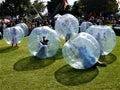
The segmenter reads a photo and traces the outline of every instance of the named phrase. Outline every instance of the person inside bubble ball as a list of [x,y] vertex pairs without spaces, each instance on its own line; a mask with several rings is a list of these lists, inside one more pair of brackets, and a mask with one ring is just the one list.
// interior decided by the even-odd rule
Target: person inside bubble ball
[[[83,62],[85,67],[88,68],[94,61],[95,63],[95,58],[93,54],[92,56],[92,53],[88,51],[86,47],[82,47],[80,48],[79,48],[78,52],[78,56],[80,56],[84,61]],[[98,60],[96,64],[95,65],[95,66],[99,66],[103,67],[107,65],[106,64],[105,62],[102,62]]]
[[12,35],[12,48],[15,43],[17,48],[18,47],[17,40],[17,33],[15,28],[13,28]]
[[46,58],[47,57],[46,48],[48,44],[48,41],[50,40],[45,39],[45,38],[44,36],[42,42],[41,40],[39,44],[42,44],[42,47],[41,45],[39,46],[40,48],[37,54],[38,57],[42,58]]
[[[84,61],[81,62],[83,62],[85,67],[88,68],[90,67],[93,62],[95,62],[95,58],[93,54],[92,56],[92,53],[88,51],[86,47],[79,47],[78,50],[78,54],[76,55],[74,51],[73,52],[72,48],[70,48],[72,52],[75,56],[75,58],[80,58]],[[95,64],[95,65],[92,66],[99,66],[104,67],[108,65],[104,62],[98,60]],[[76,45],[72,44],[75,48],[77,48]]]
[[72,36],[72,32],[71,34],[70,32],[66,34],[65,39],[66,43]]
[[104,67],[108,65],[104,62],[102,62],[98,60],[96,64],[95,65],[95,66],[99,66]]
[[43,41],[39,41],[43,44],[41,45],[48,45],[48,41],[50,40],[46,40],[45,37],[43,37]]

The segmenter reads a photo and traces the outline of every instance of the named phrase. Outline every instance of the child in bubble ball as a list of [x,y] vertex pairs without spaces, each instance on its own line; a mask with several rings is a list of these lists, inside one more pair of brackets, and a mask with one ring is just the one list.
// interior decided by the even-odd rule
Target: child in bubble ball
[[15,43],[17,48],[18,47],[17,40],[17,33],[15,28],[13,28],[12,35],[12,48]]
[[47,56],[46,47],[47,49],[48,41],[50,40],[45,39],[45,38],[44,36],[42,41],[40,41],[39,45],[41,42],[42,46],[40,44],[40,48],[36,55],[38,57],[42,58],[46,58]]
[[[92,55],[91,56],[87,50],[87,53],[82,52],[85,51],[83,49],[85,48],[81,48],[80,50],[79,48],[79,53],[80,55],[78,56],[82,56],[82,58],[86,61],[89,59],[89,60],[93,60],[95,59],[91,57]],[[108,65],[104,62],[98,60],[96,64],[93,66],[99,66],[104,67]],[[86,67],[90,66],[89,65],[89,62],[85,62],[86,63],[87,63]],[[77,48],[74,44],[72,45]],[[70,39],[70,37],[67,41],[66,39],[66,42]],[[72,49],[70,50],[74,53],[72,50]],[[76,58],[78,58],[77,55]]]

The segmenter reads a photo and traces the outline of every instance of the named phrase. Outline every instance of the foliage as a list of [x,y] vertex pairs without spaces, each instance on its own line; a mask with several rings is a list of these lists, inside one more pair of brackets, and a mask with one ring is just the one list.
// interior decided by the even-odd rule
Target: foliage
[[[77,10],[81,9],[81,12],[86,15],[96,14],[97,15],[110,13],[111,14],[115,14],[117,12],[118,6],[117,1],[115,0],[79,0],[78,5],[80,5],[76,8],[79,8]],[[77,3],[75,3],[73,7],[74,8],[77,6],[75,4]],[[77,12],[80,13],[80,11]]]
[[107,13],[111,13],[115,14],[118,10],[118,5],[116,0],[108,0],[108,3],[106,7],[107,7],[105,11],[104,12],[106,11]]
[[[55,13],[53,12],[57,9],[55,8],[60,4],[58,3],[62,3],[63,0],[50,0],[52,1],[48,1],[47,4],[47,8],[49,13]],[[60,9],[60,8],[59,7],[59,9]]]
[[[37,13],[35,12],[34,8],[30,5],[32,5],[30,1],[31,0],[5,0],[5,2],[2,2],[0,5],[1,9],[0,14],[2,16],[11,15],[9,16],[14,16],[18,15],[23,16],[27,14],[27,15],[32,14],[32,15]],[[40,12],[44,11],[45,7],[46,6],[42,3],[44,2],[38,2],[38,0],[37,0],[35,1],[34,1],[33,5],[34,5],[38,12]]]
[[5,2],[4,2],[2,7],[4,10],[4,15],[12,15],[10,16],[21,15],[22,16],[28,8],[29,4],[30,4],[30,0],[5,0]]
[[[35,1],[34,1],[33,5],[30,10],[31,15],[34,15],[38,12],[39,13],[44,11],[45,7],[44,2],[41,2],[40,0],[40,2],[37,0]],[[37,11],[37,12],[36,13],[36,11]]]
[[62,15],[63,14],[67,13],[69,8],[69,5],[65,11],[64,8],[64,0],[50,0],[52,1],[48,1],[47,6],[49,17],[53,17],[52,18],[58,13]]
[[83,15],[82,14],[81,5],[82,7],[81,3],[78,3],[77,1],[73,3],[75,4],[73,5],[71,10],[71,14],[79,16]]

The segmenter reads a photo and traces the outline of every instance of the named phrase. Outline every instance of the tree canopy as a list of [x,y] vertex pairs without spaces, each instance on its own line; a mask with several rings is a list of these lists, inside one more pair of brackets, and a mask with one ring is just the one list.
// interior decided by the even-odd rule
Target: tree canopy
[[[72,7],[69,5],[68,4],[66,9],[64,9],[65,4],[66,3],[64,2],[68,0],[51,0],[52,1],[48,1],[47,4],[48,13],[49,17],[54,17],[54,15],[58,14],[56,13],[63,14],[68,13],[68,12],[73,14],[74,15],[79,15],[77,16],[84,15],[90,15],[94,14],[98,15],[115,14],[117,12],[118,8],[118,4],[116,0],[82,0],[76,1]],[[19,15],[21,16],[28,14],[26,15],[30,14],[32,15],[37,14],[36,11],[37,10],[39,12],[43,12],[46,6],[45,7],[44,2],[39,1],[41,0],[36,0],[33,2],[33,6],[32,3],[31,4],[30,0],[5,0],[5,2],[2,2],[0,5],[0,16],[4,16],[8,15],[13,16]],[[33,7],[34,5],[35,9]]]
[[65,1],[67,2],[67,0],[51,0],[52,1],[48,1],[47,4],[47,6],[49,17],[52,17],[58,13],[62,15],[63,14],[67,13],[67,12],[69,8],[69,6],[66,6],[66,10],[64,7],[65,5]]
[[[3,16],[9,15],[12,16],[20,15],[21,16],[28,14],[33,14],[31,15],[36,14],[36,12],[33,7],[31,2],[29,1],[31,0],[5,0],[5,2],[2,2],[0,5],[1,10],[0,11],[0,15]],[[43,3],[45,2],[39,2],[39,0],[35,0],[33,4],[37,11],[39,12],[43,12],[45,8],[45,5]]]
[[4,10],[3,14],[4,12],[4,15],[12,15],[10,16],[17,15],[21,15],[26,11],[30,4],[30,0],[5,0],[5,2],[1,4],[3,5],[1,6]]
[[78,4],[79,2],[79,5],[82,5],[78,8],[80,8],[82,12],[86,15],[89,15],[95,13],[96,15],[105,14],[111,13],[114,14],[116,13],[118,8],[118,4],[116,0],[79,0]]

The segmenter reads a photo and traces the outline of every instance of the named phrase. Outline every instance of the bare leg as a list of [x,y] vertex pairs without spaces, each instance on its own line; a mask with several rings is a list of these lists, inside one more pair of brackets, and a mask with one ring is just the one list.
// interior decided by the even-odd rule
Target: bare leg
[[108,65],[104,62],[98,61],[96,64],[96,66],[99,66],[104,67]]

